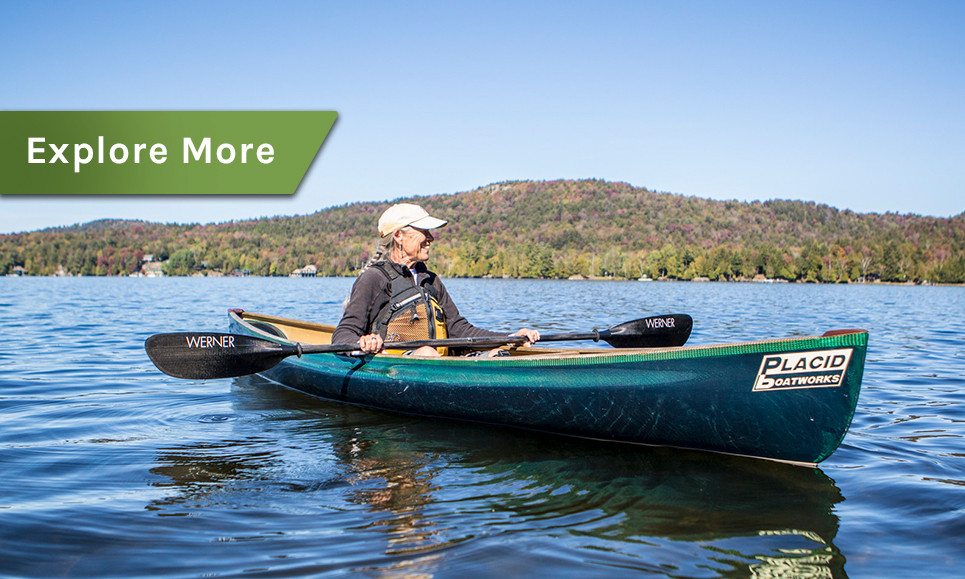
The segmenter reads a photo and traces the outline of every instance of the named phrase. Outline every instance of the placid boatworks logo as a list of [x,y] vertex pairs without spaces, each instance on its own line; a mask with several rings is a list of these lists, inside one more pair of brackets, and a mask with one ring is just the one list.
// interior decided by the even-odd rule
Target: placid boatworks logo
[[840,385],[850,360],[852,349],[843,349],[764,355],[753,389],[755,391],[778,390],[804,388],[831,387]]

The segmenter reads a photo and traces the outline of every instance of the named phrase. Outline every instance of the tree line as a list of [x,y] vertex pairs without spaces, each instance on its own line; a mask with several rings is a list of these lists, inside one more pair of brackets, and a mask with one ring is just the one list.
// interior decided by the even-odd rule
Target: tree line
[[[461,193],[408,198],[450,221],[433,247],[431,266],[446,277],[502,277],[547,278],[588,277],[733,280],[759,278],[833,283],[863,281],[965,283],[965,213],[947,219],[904,214],[861,214],[810,202],[779,200],[760,202],[717,201],[666,193],[600,180],[562,180],[546,182],[526,181],[498,183]],[[167,275],[192,275],[246,271],[259,276],[285,275],[312,263],[323,276],[354,276],[370,255],[376,240],[375,225],[381,212],[393,202],[348,204],[305,215],[210,224],[162,224],[139,221],[109,220],[24,233],[0,235],[0,274],[11,274],[18,266],[29,275],[127,275],[139,271],[147,255],[162,263]]]

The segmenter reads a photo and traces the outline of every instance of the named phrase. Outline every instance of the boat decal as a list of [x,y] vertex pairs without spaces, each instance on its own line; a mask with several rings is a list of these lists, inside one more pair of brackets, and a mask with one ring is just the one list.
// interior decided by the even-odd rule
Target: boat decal
[[763,356],[752,391],[782,390],[804,388],[832,387],[841,385],[850,361],[853,348],[828,350],[771,354]]

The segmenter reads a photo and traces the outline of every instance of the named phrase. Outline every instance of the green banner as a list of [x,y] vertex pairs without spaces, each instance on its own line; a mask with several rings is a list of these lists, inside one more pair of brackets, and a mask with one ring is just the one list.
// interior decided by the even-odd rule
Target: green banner
[[0,111],[0,195],[293,195],[338,117],[334,111]]

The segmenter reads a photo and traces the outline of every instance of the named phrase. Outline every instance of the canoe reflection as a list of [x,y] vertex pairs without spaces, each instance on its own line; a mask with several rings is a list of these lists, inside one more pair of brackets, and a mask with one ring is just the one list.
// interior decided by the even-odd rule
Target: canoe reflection
[[[154,473],[165,476],[177,493],[148,507],[167,512],[186,502],[197,503],[242,480],[257,480],[262,492],[277,488],[321,495],[314,497],[336,511],[362,510],[351,531],[369,537],[374,530],[384,534],[383,557],[366,569],[431,575],[442,563],[441,556],[463,542],[506,534],[534,535],[562,540],[561,549],[577,549],[587,557],[629,558],[640,563],[665,557],[671,560],[700,553],[700,568],[736,575],[844,577],[844,557],[833,543],[839,527],[833,507],[844,499],[832,480],[820,470],[702,452],[608,444],[477,425],[408,417],[321,401],[281,388],[255,376],[235,379],[232,394],[236,412],[267,422],[261,436],[172,448],[159,455]],[[305,459],[291,448],[306,450],[315,462],[313,480],[291,480],[286,464]]]

